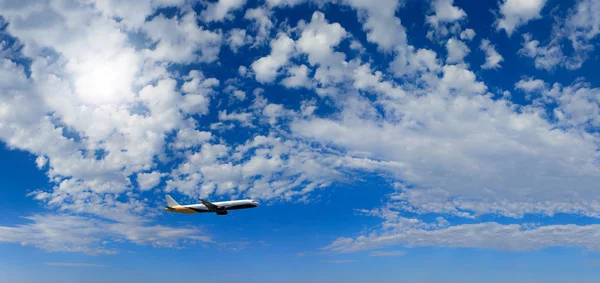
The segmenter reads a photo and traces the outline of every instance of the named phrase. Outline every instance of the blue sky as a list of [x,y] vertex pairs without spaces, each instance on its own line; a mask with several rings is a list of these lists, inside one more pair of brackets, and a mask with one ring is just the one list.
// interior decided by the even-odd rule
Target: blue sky
[[[0,254],[0,282],[99,282],[162,281],[185,278],[231,282],[368,282],[376,280],[418,282],[593,282],[599,276],[600,194],[596,193],[600,175],[600,89],[598,83],[599,1],[515,0],[484,1],[246,0],[60,1],[7,1],[0,1]],[[170,214],[162,210],[167,192],[182,204],[193,203],[200,197],[215,201],[250,198],[261,202],[260,208],[233,212],[226,216]]]

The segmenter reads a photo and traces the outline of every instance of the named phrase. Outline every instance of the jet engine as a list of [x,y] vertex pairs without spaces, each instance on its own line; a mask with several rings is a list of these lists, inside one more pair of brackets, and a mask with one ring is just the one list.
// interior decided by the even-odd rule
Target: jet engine
[[220,210],[217,210],[216,213],[218,215],[227,215],[228,213],[228,211],[224,209]]

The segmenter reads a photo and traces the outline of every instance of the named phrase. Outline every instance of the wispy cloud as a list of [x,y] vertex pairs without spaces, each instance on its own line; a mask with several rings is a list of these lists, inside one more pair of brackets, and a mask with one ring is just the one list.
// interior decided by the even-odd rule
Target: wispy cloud
[[339,264],[355,262],[355,260],[327,260],[323,261],[323,262],[335,264]]
[[406,252],[402,251],[374,251],[369,254],[369,256],[384,257],[402,256],[406,254]]
[[171,227],[159,225],[147,225],[140,223],[114,223],[100,219],[63,214],[44,214],[25,217],[31,222],[12,227],[0,226],[0,243],[19,243],[23,245],[31,245],[50,252],[60,251],[65,252],[80,252],[91,255],[106,254],[115,254],[119,252],[111,246],[111,242],[106,239],[111,239],[115,241],[128,241],[140,245],[151,245],[155,247],[176,248],[191,243],[212,242],[209,236],[201,235],[200,230],[196,228]]
[[103,268],[108,266],[99,264],[81,263],[77,263],[59,262],[48,262],[43,264],[50,266],[67,267],[84,267],[99,268]]

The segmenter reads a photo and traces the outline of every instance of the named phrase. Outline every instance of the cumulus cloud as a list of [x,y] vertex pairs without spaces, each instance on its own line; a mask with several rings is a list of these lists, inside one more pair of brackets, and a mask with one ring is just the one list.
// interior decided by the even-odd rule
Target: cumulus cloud
[[572,43],[573,48],[576,50],[594,50],[594,46],[589,42],[600,34],[600,19],[596,16],[600,11],[600,4],[598,1],[590,0],[579,0],[576,5],[566,20],[566,28],[571,32],[567,35]]
[[546,4],[546,0],[505,0],[500,6],[500,11],[501,17],[496,22],[497,30],[503,29],[510,38],[512,34],[518,27],[523,25],[532,20],[541,18],[540,12]]
[[[168,63],[194,63],[215,61],[220,47],[220,33],[205,30],[197,25],[196,13],[185,13],[169,19],[160,14],[147,21],[140,21],[136,13],[125,13],[135,6],[122,6],[122,11],[106,1],[95,5],[51,5],[42,3],[35,7],[3,3],[1,15],[13,24],[23,18],[37,18],[37,24],[31,25],[10,24],[6,30],[23,43],[22,55],[31,59],[27,75],[23,65],[6,58],[2,58],[0,88],[0,139],[10,147],[29,151],[37,155],[36,163],[39,168],[47,170],[50,183],[48,189],[31,192],[30,196],[66,213],[94,215],[95,220],[72,215],[57,216],[49,214],[30,218],[35,224],[3,228],[2,241],[29,244],[51,251],[60,250],[93,253],[95,244],[114,237],[105,231],[126,223],[144,223],[150,215],[147,202],[138,200],[135,194],[122,195],[134,189],[130,178],[137,176],[141,191],[150,190],[161,178],[158,172],[149,173],[156,164],[155,156],[162,156],[168,133],[177,132],[174,148],[185,147],[207,138],[199,136],[194,123],[187,120],[187,115],[205,115],[212,90],[220,82],[213,78],[205,78],[201,72],[194,70],[180,77],[168,71]],[[153,44],[131,47],[126,29],[122,25],[128,28],[138,27]],[[158,226],[143,225],[138,232],[169,235]],[[55,232],[42,230],[50,223],[58,231],[70,231],[74,237],[54,237]],[[140,9],[142,15],[164,5],[165,1],[156,1],[148,10]],[[133,239],[135,234],[123,235],[117,234],[117,238]],[[112,253],[113,249],[99,248],[102,253]],[[179,233],[171,242],[187,237]],[[133,242],[142,244],[151,242],[137,239]],[[118,24],[112,16],[123,17]],[[47,16],[35,16],[40,11]]]
[[263,57],[253,62],[251,66],[253,71],[255,72],[255,76],[257,81],[264,83],[272,82],[277,77],[279,69],[286,64],[287,64],[290,57],[295,48],[295,42],[284,33],[280,33],[277,39],[271,41],[271,54],[265,57]]
[[217,21],[221,21],[232,16],[230,13],[240,8],[245,4],[246,0],[219,0],[218,2],[208,3],[206,9],[200,13],[203,20],[208,22]]
[[196,61],[205,62],[212,62],[216,60],[219,54],[222,37],[220,33],[207,30],[197,25],[197,17],[195,13],[189,12],[180,17],[176,16],[169,19],[161,14],[143,25],[142,28],[150,38],[150,39],[157,44],[152,50],[147,49],[146,52],[150,58],[159,61],[169,61],[179,63],[191,63]]
[[133,30],[137,29],[144,25],[146,18],[151,15],[154,10],[170,6],[177,6],[183,4],[185,0],[164,0],[142,1],[130,1],[124,2],[116,0],[90,0],[89,2],[93,3],[96,8],[106,16],[111,18],[113,17],[117,17],[121,19],[121,24]]
[[[524,56],[534,59],[535,66],[539,69],[552,70],[557,67],[564,67],[570,70],[574,70],[579,69],[595,49],[593,42],[600,33],[600,22],[596,16],[600,11],[600,5],[597,1],[589,0],[583,0],[577,2],[575,6],[568,13],[566,19],[557,19],[554,25],[551,40],[545,45],[541,44],[539,40],[534,40],[532,34],[524,34],[523,48],[518,52]],[[564,40],[569,40],[572,48],[572,53],[563,51]]]
[[[461,9],[453,5],[454,0],[435,0],[432,4],[435,14],[433,17],[435,17],[435,21],[448,22],[456,21],[464,17],[466,17],[466,13]],[[432,17],[427,18],[431,19]]]
[[304,26],[304,23],[300,23],[302,30],[301,35],[297,42],[297,46],[300,51],[308,54],[308,60],[311,65],[320,64],[326,64],[332,57],[332,48],[338,45],[343,38],[347,36],[345,29],[338,23],[329,24],[325,18],[324,14],[320,12],[316,12],[312,14],[311,22]]
[[428,31],[427,37],[430,39],[442,39],[451,33],[455,33],[459,32],[459,26],[455,24],[451,26],[449,25],[455,22],[467,17],[466,13],[460,8],[453,5],[454,0],[436,0],[431,3],[431,7],[434,13],[434,14],[426,17],[426,22],[430,25],[432,30]]
[[147,190],[153,189],[155,187],[160,183],[162,175],[160,172],[156,171],[149,173],[139,173],[137,176],[137,181],[139,185],[139,187],[142,191]]
[[535,67],[539,69],[551,70],[565,61],[565,57],[563,53],[561,48],[556,44],[552,44],[545,46],[540,46],[540,42],[537,40],[532,40],[531,34],[524,34],[523,36],[524,40],[522,49],[519,50],[519,53],[527,57],[534,58]]
[[465,94],[481,94],[485,92],[487,88],[484,83],[476,81],[476,78],[474,73],[460,65],[447,65],[443,67],[443,76],[440,83],[440,89],[449,91],[452,90],[458,91],[458,93]]
[[[273,136],[258,136],[244,144],[233,148],[223,145],[204,145],[200,151],[189,155],[183,163],[171,173],[173,179],[167,181],[167,190],[177,190],[187,195],[205,197],[212,194],[221,195],[227,194],[236,195],[242,193],[256,199],[266,199],[279,198],[289,200],[296,196],[310,192],[316,188],[326,186],[334,178],[340,174],[335,170],[336,165],[334,160],[329,160],[321,153],[313,152],[308,144],[300,141],[286,141]],[[285,115],[285,109],[273,104],[269,104],[261,111],[266,118],[272,119]],[[222,113],[223,119],[247,119],[242,116],[229,116],[230,114]],[[195,188],[201,187],[200,192]]]
[[453,5],[454,0],[434,0],[431,4],[434,14],[426,17],[426,21],[430,24],[437,28],[438,28],[440,23],[453,22],[461,19],[467,16],[465,12],[461,9]]
[[220,111],[218,116],[220,121],[236,121],[240,123],[245,126],[252,126],[251,121],[253,118],[253,114],[251,113],[233,113],[227,114],[227,110],[222,110],[224,111]]
[[371,91],[379,93],[384,96],[392,97],[397,99],[406,95],[405,91],[397,85],[389,81],[384,80],[383,75],[380,71],[376,71],[374,74],[369,64],[364,64],[354,70],[353,74],[354,82],[354,87],[359,90],[364,90]]
[[476,33],[475,32],[473,29],[468,28],[460,33],[460,39],[465,40],[472,40],[475,36]]
[[486,56],[486,61],[481,67],[481,68],[486,69],[494,69],[499,68],[501,67],[499,63],[503,61],[505,59],[495,50],[495,46],[491,44],[490,40],[484,39],[483,39],[480,45],[480,49],[485,52]]
[[44,156],[40,156],[36,158],[35,162],[38,169],[43,169],[46,165],[48,161]]
[[[292,125],[292,130],[299,135],[325,144],[330,144],[358,153],[371,162],[351,163],[359,167],[387,172],[414,188],[405,190],[396,197],[404,203],[403,209],[417,213],[448,213],[464,217],[492,213],[518,218],[527,213],[539,213],[551,215],[561,212],[597,216],[599,212],[598,200],[592,197],[592,182],[600,172],[595,164],[597,156],[594,136],[577,128],[557,129],[544,118],[544,111],[527,107],[516,113],[512,105],[502,100],[495,101],[483,95],[487,86],[477,81],[473,73],[458,66],[443,66],[444,75],[440,80],[437,90],[418,96],[410,94],[392,99],[383,95],[380,99],[385,111],[383,119],[369,102],[355,99],[343,110],[338,119],[312,119],[297,121]],[[565,111],[565,123],[589,123],[591,117],[596,117],[597,103],[589,103],[596,90],[581,86],[560,91]],[[576,186],[578,191],[576,195],[569,193]],[[582,109],[577,106],[590,105]],[[560,172],[560,177],[552,177]]]
[[528,92],[541,91],[545,89],[545,83],[544,81],[539,79],[527,78],[528,79],[523,79],[518,82],[515,84],[515,88],[520,89],[523,91]]
[[[317,190],[370,172],[390,179],[391,196],[382,209],[360,211],[383,219],[382,226],[356,238],[341,237],[325,249],[333,252],[380,248],[390,245],[467,247],[512,250],[532,250],[555,246],[577,246],[596,250],[596,226],[479,223],[455,225],[444,218],[448,215],[475,221],[479,215],[498,215],[518,219],[527,214],[553,215],[562,213],[600,217],[600,202],[595,189],[600,178],[598,137],[592,130],[600,128],[599,90],[581,81],[566,86],[525,76],[513,88],[530,94],[533,104],[524,106],[511,104],[508,89],[500,99],[487,90],[503,93],[480,79],[465,60],[470,50],[464,42],[475,38],[474,29],[461,30],[467,14],[451,0],[433,1],[429,21],[447,29],[446,53],[409,45],[400,19],[396,17],[399,1],[346,0],[339,3],[356,10],[363,31],[350,31],[318,11],[296,24],[280,20],[271,9],[276,6],[292,7],[301,1],[271,1],[242,13],[249,29],[208,28],[197,23],[227,20],[245,5],[245,1],[212,1],[199,17],[185,2],[174,16],[153,13],[169,1],[129,4],[120,8],[109,1],[79,6],[41,4],[35,7],[2,5],[0,13],[10,23],[5,30],[24,46],[15,49],[2,42],[2,49],[18,50],[31,64],[7,56],[0,62],[0,138],[9,148],[24,150],[36,155],[35,165],[49,175],[49,187],[28,195],[63,214],[31,215],[25,224],[0,227],[0,241],[34,246],[45,250],[108,254],[118,252],[115,242],[172,247],[212,240],[194,228],[173,228],[152,224],[155,209],[141,195],[154,193],[164,181],[164,191],[181,193],[189,197],[238,196],[285,201],[305,201]],[[581,1],[569,12],[564,27],[554,29],[558,39],[545,46],[527,35],[521,54],[535,59],[537,67],[577,66],[560,52],[560,40],[569,39],[579,59],[595,48],[591,43],[599,32],[592,16],[597,6],[593,1]],[[510,34],[521,25],[539,16],[544,0],[538,11],[519,9],[520,1],[503,1],[498,27]],[[234,78],[212,77],[210,69],[222,63],[218,58],[223,42],[237,55],[253,48],[264,57],[249,57],[234,66]],[[282,90],[302,88],[296,105],[284,105],[264,94],[272,87]],[[503,58],[485,38],[479,48],[487,53],[484,68],[499,68]],[[242,127],[253,130],[248,138],[230,142],[222,132]],[[373,43],[389,62],[370,61],[367,42]],[[130,31],[141,32],[148,42],[132,44]],[[375,251],[371,256],[400,256],[400,251]],[[426,223],[420,217],[430,213],[439,218]],[[270,85],[263,90],[247,79]],[[400,217],[409,212],[414,218]],[[365,32],[363,37],[350,32]]]
[[243,101],[245,100],[247,96],[245,91],[239,89],[234,85],[228,85],[223,91],[226,93],[230,94],[232,97],[239,101]]
[[252,21],[252,26],[256,31],[255,41],[255,45],[260,44],[269,38],[270,32],[273,27],[273,23],[270,18],[271,16],[271,11],[261,7],[256,8],[248,9],[244,15],[244,19]]
[[406,41],[406,32],[399,18],[395,17],[395,13],[399,6],[399,2],[395,0],[385,0],[374,2],[366,0],[345,0],[344,2],[359,11],[359,16],[362,20],[363,24],[363,28],[367,33],[367,41],[377,43],[379,48],[386,51],[390,51],[394,47],[400,45],[405,45]]
[[232,29],[232,30],[228,32],[228,35],[227,42],[231,49],[234,53],[237,53],[239,48],[251,43],[252,39],[251,37],[246,34],[246,30],[242,29]]
[[447,54],[446,62],[451,63],[458,63],[462,62],[465,57],[467,56],[470,51],[470,50],[466,45],[465,43],[455,38],[452,38],[447,41],[446,46],[447,51],[448,55]]
[[288,70],[290,76],[282,80],[281,82],[285,87],[290,88],[298,88],[302,87],[306,88],[310,88],[311,86],[308,76],[309,69],[305,65],[296,66],[292,67]]
[[553,84],[552,89],[546,90],[543,95],[551,102],[559,103],[558,108],[554,109],[555,117],[563,124],[569,126],[582,126],[588,128],[596,129],[600,128],[600,99],[599,101],[600,88],[593,88],[585,83],[580,82],[569,86],[563,86],[557,83]]

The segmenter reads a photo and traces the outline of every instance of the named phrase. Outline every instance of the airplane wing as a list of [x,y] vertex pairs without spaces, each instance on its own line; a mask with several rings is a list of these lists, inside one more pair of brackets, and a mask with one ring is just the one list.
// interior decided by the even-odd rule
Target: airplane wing
[[218,208],[218,206],[214,204],[203,199],[200,199],[200,200],[204,206],[206,206],[209,210],[214,211],[216,211]]

